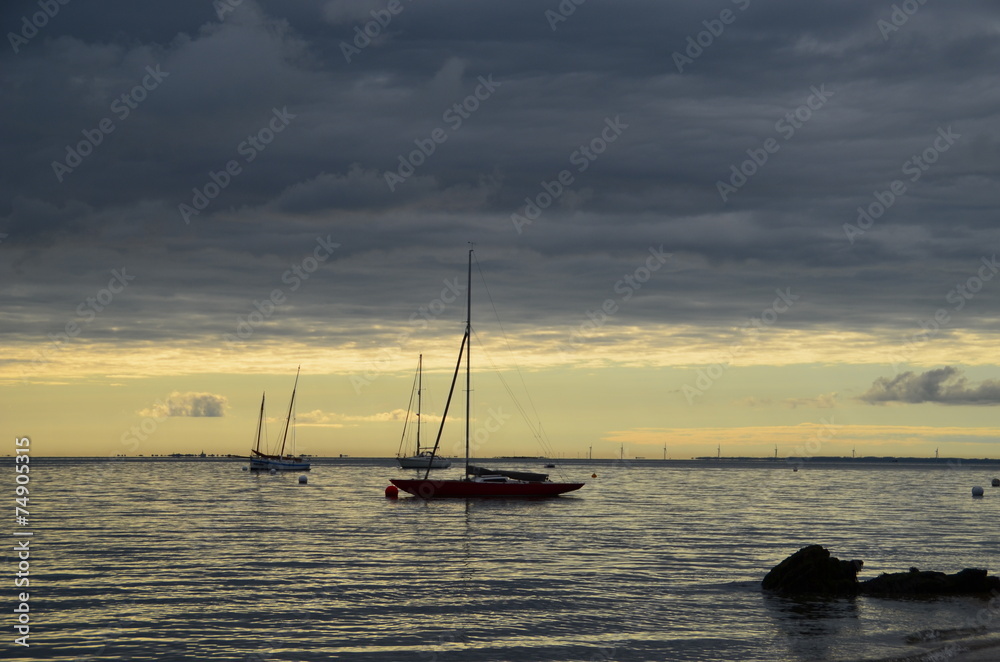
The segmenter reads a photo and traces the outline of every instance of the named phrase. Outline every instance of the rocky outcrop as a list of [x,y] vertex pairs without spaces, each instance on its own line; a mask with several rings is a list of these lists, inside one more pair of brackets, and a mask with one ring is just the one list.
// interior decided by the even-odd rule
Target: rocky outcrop
[[1000,594],[1000,578],[988,576],[986,569],[966,569],[953,574],[911,568],[909,572],[885,573],[875,578],[859,582],[856,575],[864,565],[860,560],[844,561],[832,556],[828,550],[819,545],[809,545],[796,552],[773,568],[764,578],[762,584],[764,589],[787,595],[817,595],[840,596],[861,594],[886,597],[952,595]]
[[932,571],[921,571],[912,567],[909,572],[893,573],[885,573],[877,577],[860,583],[861,591],[867,595],[889,596],[954,595],[987,594],[994,590],[1000,592],[1000,578],[988,576],[987,571],[982,569],[965,569],[954,574]]
[[863,565],[862,561],[843,561],[831,556],[830,551],[819,545],[810,545],[801,549],[777,565],[765,576],[762,584],[765,589],[785,594],[852,595],[858,593],[857,573]]

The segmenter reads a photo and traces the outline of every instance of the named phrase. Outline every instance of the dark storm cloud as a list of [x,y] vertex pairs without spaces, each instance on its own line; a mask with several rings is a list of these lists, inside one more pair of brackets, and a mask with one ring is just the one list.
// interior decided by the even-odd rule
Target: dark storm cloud
[[860,396],[860,400],[869,404],[883,404],[892,402],[907,403],[934,403],[956,405],[992,405],[1000,403],[1000,382],[993,380],[986,380],[979,384],[970,384],[957,368],[950,366],[917,374],[909,371],[900,374],[893,378],[878,378],[867,392]]
[[[0,332],[12,338],[44,337],[74,319],[77,305],[102,287],[108,271],[127,265],[137,275],[129,290],[83,329],[89,339],[218,339],[274,287],[327,234],[342,246],[260,332],[339,340],[377,322],[398,325],[462,269],[465,241],[477,240],[485,267],[505,286],[496,295],[515,319],[532,324],[574,322],[641,264],[649,248],[663,245],[674,257],[622,310],[618,322],[734,326],[769,305],[776,288],[792,287],[804,297],[782,326],[907,330],[932,314],[996,247],[997,111],[998,8],[987,2],[924,4],[892,30],[893,4],[846,0],[584,3],[562,21],[545,14],[560,3],[404,2],[371,43],[354,40],[388,2],[245,1],[219,17],[212,3],[69,2],[25,43],[0,53],[5,121],[0,126],[0,227],[4,310]],[[987,284],[951,326],[985,328],[999,301]],[[861,234],[844,233],[899,180],[906,188]],[[0,10],[1,27],[16,34],[38,4],[14,1]],[[511,218],[542,202],[564,170],[572,178],[519,233]],[[933,148],[942,131],[959,135],[947,149]],[[610,142],[609,122],[622,127]]]

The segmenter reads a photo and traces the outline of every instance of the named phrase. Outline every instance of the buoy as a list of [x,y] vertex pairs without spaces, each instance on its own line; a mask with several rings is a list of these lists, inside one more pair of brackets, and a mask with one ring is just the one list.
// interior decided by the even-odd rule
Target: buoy
[[299,476],[298,481],[299,484],[307,484],[308,479],[306,475],[305,476],[304,474]]
[[387,498],[394,499],[398,498],[398,489],[395,485],[390,485],[385,488],[385,497]]
[[275,468],[271,468],[269,472],[272,476],[273,475],[277,474],[277,470]]
[[248,471],[248,467],[244,466],[242,468],[243,471]]
[[1000,487],[1000,478],[993,478],[991,483],[993,487]]
[[595,473],[593,473],[591,477],[593,478],[597,478],[597,474]]
[[981,497],[984,495],[984,491],[983,487],[979,486],[976,486],[972,488],[972,496],[975,497]]

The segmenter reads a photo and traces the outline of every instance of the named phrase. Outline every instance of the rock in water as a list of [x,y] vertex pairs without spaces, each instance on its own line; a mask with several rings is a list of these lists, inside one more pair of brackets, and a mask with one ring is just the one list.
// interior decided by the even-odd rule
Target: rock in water
[[831,556],[829,551],[820,545],[809,545],[801,549],[774,567],[764,578],[762,584],[763,588],[784,594],[855,595],[859,589],[857,574],[863,564],[861,560],[843,561]]
[[893,573],[885,573],[875,578],[860,583],[861,592],[867,595],[888,596],[933,595],[964,595],[987,594],[993,591],[1000,591],[1000,578],[987,576],[987,569],[966,569],[953,574],[931,571],[921,571],[912,567],[909,572]]
[[931,571],[922,571],[912,566],[908,572],[884,573],[875,578],[859,582],[856,575],[864,564],[861,560],[843,561],[831,556],[829,551],[820,545],[809,545],[801,549],[774,567],[763,579],[762,588],[786,595],[864,595],[882,597],[924,596],[939,595],[1000,595],[1000,577],[990,576],[984,569],[966,569],[953,574]]

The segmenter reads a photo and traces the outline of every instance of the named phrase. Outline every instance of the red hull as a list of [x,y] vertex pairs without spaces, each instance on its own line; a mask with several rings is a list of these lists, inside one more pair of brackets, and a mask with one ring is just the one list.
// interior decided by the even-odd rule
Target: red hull
[[527,482],[482,482],[458,480],[410,479],[390,479],[390,482],[401,490],[425,499],[438,498],[515,497],[549,497],[580,489],[585,483]]

